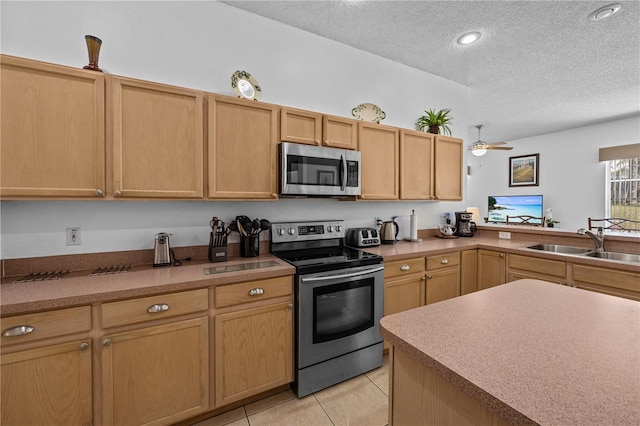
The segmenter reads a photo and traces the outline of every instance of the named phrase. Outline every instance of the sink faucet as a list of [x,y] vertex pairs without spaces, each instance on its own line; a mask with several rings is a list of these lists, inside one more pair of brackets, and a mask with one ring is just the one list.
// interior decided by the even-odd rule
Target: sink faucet
[[580,235],[588,235],[592,239],[595,244],[595,252],[604,252],[604,235],[602,227],[597,227],[597,235],[583,228],[578,229],[577,232]]

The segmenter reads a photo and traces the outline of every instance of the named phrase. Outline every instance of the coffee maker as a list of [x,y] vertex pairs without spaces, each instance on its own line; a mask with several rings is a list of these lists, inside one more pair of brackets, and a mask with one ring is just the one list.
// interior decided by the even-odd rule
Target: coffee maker
[[462,237],[472,237],[477,230],[476,223],[472,221],[473,213],[468,212],[455,212],[456,220],[456,228],[455,235]]

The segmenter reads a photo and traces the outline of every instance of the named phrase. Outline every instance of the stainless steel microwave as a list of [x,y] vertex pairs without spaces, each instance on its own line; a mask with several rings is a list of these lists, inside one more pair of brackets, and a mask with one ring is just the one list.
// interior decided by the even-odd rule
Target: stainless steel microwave
[[284,142],[279,145],[279,169],[280,195],[287,196],[318,196],[337,197],[356,196],[361,194],[361,153],[356,151]]

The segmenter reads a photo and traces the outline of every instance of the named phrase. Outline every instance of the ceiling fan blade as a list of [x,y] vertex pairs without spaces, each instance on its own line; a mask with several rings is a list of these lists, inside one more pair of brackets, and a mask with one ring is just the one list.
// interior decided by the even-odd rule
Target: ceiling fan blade
[[488,144],[491,145],[495,146],[498,145],[504,145],[507,143],[503,141],[499,142]]
[[491,145],[489,145],[485,148],[487,149],[500,150],[511,150],[514,148],[512,147],[498,147]]

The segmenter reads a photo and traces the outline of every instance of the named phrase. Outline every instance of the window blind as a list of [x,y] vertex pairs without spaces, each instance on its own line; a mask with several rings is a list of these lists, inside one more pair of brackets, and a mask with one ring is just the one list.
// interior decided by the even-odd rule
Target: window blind
[[640,143],[634,144],[617,146],[602,148],[599,149],[599,161],[607,161],[625,159],[636,158],[640,157]]

